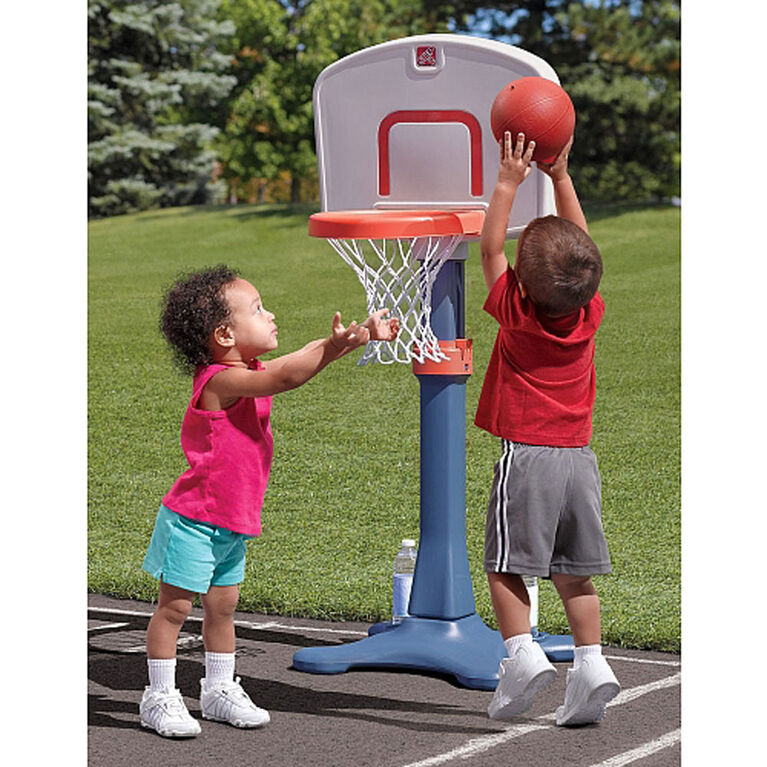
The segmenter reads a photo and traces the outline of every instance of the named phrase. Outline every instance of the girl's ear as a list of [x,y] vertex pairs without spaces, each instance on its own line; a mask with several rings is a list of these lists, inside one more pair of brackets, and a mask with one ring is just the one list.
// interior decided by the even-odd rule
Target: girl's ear
[[213,331],[213,343],[223,347],[232,347],[235,342],[234,335],[231,326],[227,325],[220,325]]

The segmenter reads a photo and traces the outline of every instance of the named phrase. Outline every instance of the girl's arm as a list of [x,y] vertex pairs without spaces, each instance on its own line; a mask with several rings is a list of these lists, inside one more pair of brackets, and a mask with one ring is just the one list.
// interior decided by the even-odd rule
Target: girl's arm
[[341,357],[369,340],[370,334],[368,329],[353,322],[346,329],[341,323],[340,312],[333,316],[331,336],[313,341],[297,351],[263,363],[263,370],[254,370],[242,367],[232,367],[215,375],[205,386],[200,401],[201,408],[209,410],[225,409],[242,397],[259,397],[272,395],[296,388],[312,378],[331,362]]
[[400,324],[398,318],[394,317],[386,320],[383,316],[389,313],[389,309],[382,309],[369,316],[361,325],[369,330],[371,340],[377,340],[390,341],[395,339],[398,335]]
[[[358,326],[353,321],[349,328],[356,328],[355,332],[360,333],[364,330],[368,330],[369,336],[368,340],[393,340],[397,336],[399,329],[399,322],[398,318],[384,319],[384,315],[389,313],[389,309],[382,309],[369,316],[365,321]],[[270,371],[275,372],[287,363],[292,364],[324,343],[328,339],[319,339],[309,343],[301,349],[263,363]],[[337,359],[358,347],[359,343],[352,346],[344,346],[340,337],[336,340],[336,344],[340,349]],[[344,329],[340,324],[340,313],[337,313],[340,328]]]
[[535,141],[529,142],[527,149],[524,149],[524,134],[518,134],[516,144],[512,150],[511,134],[507,131],[501,144],[501,159],[497,182],[493,192],[483,225],[480,242],[483,274],[489,291],[498,279],[507,269],[509,264],[504,251],[507,224],[518,187],[531,171],[530,164],[535,146]]

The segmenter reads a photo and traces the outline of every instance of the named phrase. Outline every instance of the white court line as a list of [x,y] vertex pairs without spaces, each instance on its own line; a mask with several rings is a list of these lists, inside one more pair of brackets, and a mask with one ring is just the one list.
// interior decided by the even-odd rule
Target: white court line
[[535,731],[550,729],[552,725],[543,723],[539,724],[529,723],[516,725],[496,734],[473,739],[462,746],[445,753],[441,754],[413,763],[403,766],[407,767],[430,767],[448,762],[458,758],[468,759],[513,739]]
[[[335,629],[322,627],[298,626],[284,624],[274,621],[269,621],[260,623],[248,621],[234,620],[236,626],[260,630],[277,629],[296,632],[310,632],[362,636],[369,636],[366,631],[343,629]],[[153,614],[143,611],[134,611],[115,608],[102,608],[89,606],[87,611],[150,618]],[[189,616],[186,621],[202,622],[203,618],[196,616]]]
[[[365,637],[369,634],[365,631],[346,629],[337,629],[326,627],[318,627],[289,625],[274,621],[267,621],[262,623],[247,621],[235,621],[236,626],[258,630],[276,629],[298,633],[307,632],[335,634]],[[655,660],[615,655],[605,655],[606,659],[635,663],[678,667],[682,664],[678,661]],[[89,606],[88,611],[151,618],[152,614],[144,611],[127,610],[118,608],[102,608]],[[197,616],[188,616],[187,621],[202,622],[202,618]]]
[[620,693],[611,701],[607,705],[608,707],[625,704],[647,693],[681,684],[681,671],[671,676],[660,679],[656,681],[625,690]]
[[609,660],[613,660],[645,664],[662,665],[674,667],[681,667],[681,661],[671,661],[652,659],[639,658],[627,656],[609,655],[605,654],[604,657]]
[[591,765],[591,767],[623,767],[633,762],[646,757],[666,748],[674,745],[681,740],[681,729],[677,729],[662,736],[652,741],[650,741],[636,748],[610,758],[597,764]]
[[[449,751],[414,763],[410,763],[403,767],[431,767],[458,759],[468,759],[504,743],[533,731],[556,727],[549,722],[554,722],[557,714],[554,712],[538,717],[530,723],[513,725],[501,732],[472,739],[463,745]],[[623,691],[607,705],[609,706],[625,704],[643,695],[662,689],[681,684],[681,672],[671,676]]]
[[[203,644],[203,639],[202,635],[191,635],[186,637],[182,637],[177,640],[177,647],[180,648],[199,645]],[[142,654],[146,653],[146,644],[141,644],[118,649],[120,653]]]
[[102,631],[110,629],[121,628],[129,625],[129,623],[123,622],[118,623],[113,623],[96,626],[88,628],[88,633],[94,633],[92,632]]

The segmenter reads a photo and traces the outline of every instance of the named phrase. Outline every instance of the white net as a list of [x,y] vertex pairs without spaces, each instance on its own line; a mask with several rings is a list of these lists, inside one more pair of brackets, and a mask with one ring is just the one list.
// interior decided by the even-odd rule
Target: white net
[[368,314],[388,307],[390,317],[397,317],[400,322],[400,330],[397,338],[392,342],[372,341],[368,343],[358,364],[363,365],[371,361],[389,364],[395,362],[408,363],[415,359],[421,364],[427,359],[437,362],[448,358],[440,349],[438,340],[431,328],[432,288],[440,269],[463,239],[463,235],[448,235],[374,240],[328,239],[333,248],[354,270],[366,293]]

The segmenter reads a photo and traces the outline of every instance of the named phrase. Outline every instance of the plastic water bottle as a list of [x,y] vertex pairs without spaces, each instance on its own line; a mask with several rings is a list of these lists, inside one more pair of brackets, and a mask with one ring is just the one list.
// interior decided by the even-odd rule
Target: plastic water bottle
[[397,624],[409,615],[408,609],[417,555],[415,541],[411,539],[403,539],[401,547],[394,560],[393,567],[393,584],[392,623]]

